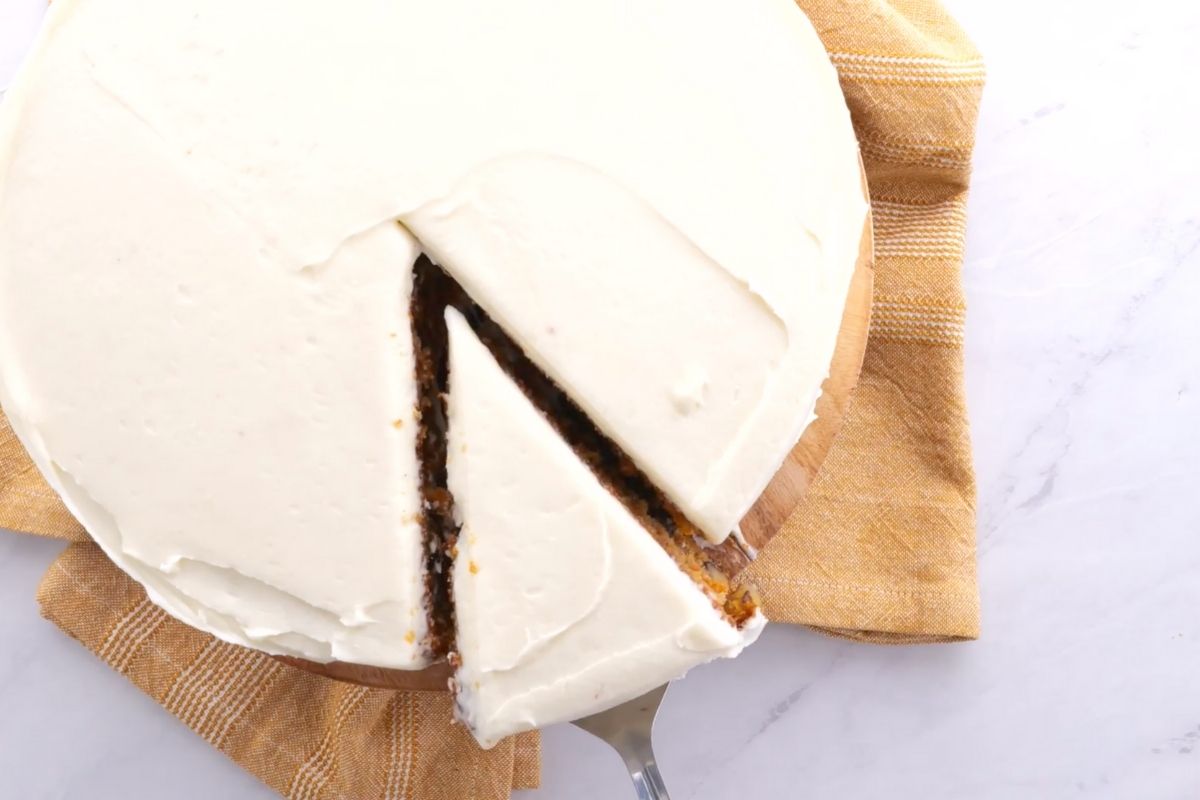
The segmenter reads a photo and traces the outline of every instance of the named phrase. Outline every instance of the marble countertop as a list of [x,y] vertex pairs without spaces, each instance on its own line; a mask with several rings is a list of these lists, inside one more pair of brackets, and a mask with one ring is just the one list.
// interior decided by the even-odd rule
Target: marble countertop
[[[739,660],[702,668],[672,690],[657,729],[661,764],[676,800],[919,798],[926,800],[1089,797],[1177,800],[1200,797],[1200,237],[1200,104],[1188,74],[1199,75],[1200,6],[1173,0],[1143,0],[1133,10],[1105,0],[946,1],[985,53],[990,75],[979,134],[965,278],[970,303],[966,367],[979,485],[979,539],[983,640],[965,645],[894,648],[867,647],[777,625]],[[17,798],[264,800],[275,796],[37,615],[34,585],[61,545],[0,534],[0,796]],[[562,725],[546,732],[544,788],[519,800],[598,800],[633,796],[616,757],[583,733]],[[0,1],[0,88],[36,23],[41,0]]]

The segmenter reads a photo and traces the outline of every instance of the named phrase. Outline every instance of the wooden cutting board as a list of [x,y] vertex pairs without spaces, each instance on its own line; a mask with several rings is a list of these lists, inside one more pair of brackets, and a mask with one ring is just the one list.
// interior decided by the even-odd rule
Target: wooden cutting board
[[[874,252],[871,214],[868,210],[860,245],[859,257],[849,291],[829,376],[816,405],[816,418],[806,429],[784,463],[740,524],[742,536],[752,550],[759,550],[768,544],[802,500],[808,488],[815,478],[843,423],[859,378],[867,344],[871,314],[874,274]],[[280,656],[281,661],[325,677],[376,688],[445,691],[452,671],[446,663],[440,663],[420,671],[407,671],[341,663],[321,664]],[[721,549],[720,565],[733,575],[749,564],[750,556],[731,541]],[[863,177],[863,195],[869,197],[864,170]]]

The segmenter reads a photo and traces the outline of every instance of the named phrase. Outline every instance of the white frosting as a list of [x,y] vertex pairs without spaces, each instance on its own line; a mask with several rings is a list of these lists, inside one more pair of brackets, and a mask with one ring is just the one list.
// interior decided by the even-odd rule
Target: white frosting
[[715,541],[724,537],[754,500],[806,425],[830,361],[864,215],[851,125],[831,67],[810,25],[790,0],[660,0],[637,4],[475,0],[246,3],[241,0],[57,0],[31,59],[0,109],[0,402],[43,472],[109,554],[175,616],[225,638],[273,651],[399,667],[425,663],[407,292],[418,244],[393,222],[403,221]]
[[740,632],[727,622],[703,593],[616,499],[609,494],[502,370],[456,311],[446,313],[450,332],[449,481],[462,527],[453,574],[461,666],[456,677],[460,715],[485,747],[510,734],[595,713],[635,697],[715,658],[735,656],[758,636],[765,620],[757,615]]

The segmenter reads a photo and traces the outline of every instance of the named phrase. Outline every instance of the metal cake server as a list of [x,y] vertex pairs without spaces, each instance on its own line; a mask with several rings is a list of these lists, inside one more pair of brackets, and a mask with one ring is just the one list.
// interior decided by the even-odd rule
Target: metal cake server
[[603,712],[577,720],[573,724],[612,746],[623,759],[630,774],[639,800],[669,800],[669,796],[658,768],[652,748],[652,733],[655,717],[668,688],[669,683],[651,691],[646,694]]

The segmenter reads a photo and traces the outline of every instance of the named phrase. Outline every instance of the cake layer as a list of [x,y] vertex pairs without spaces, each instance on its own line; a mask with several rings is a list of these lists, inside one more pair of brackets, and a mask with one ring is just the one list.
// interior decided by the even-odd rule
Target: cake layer
[[459,668],[456,677],[459,714],[485,747],[512,733],[587,716],[639,695],[715,658],[734,656],[756,638],[765,620],[757,613],[739,629],[729,622],[618,500],[609,494],[502,370],[457,311],[446,312],[450,338],[450,366],[448,476],[461,528],[454,568],[454,593],[457,612]]

